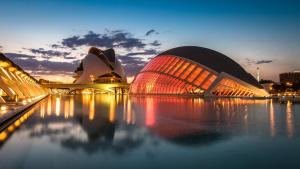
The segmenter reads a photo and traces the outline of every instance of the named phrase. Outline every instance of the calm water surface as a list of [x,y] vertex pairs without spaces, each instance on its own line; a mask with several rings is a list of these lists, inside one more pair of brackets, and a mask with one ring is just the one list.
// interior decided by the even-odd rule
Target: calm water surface
[[158,96],[154,97],[134,97],[106,95],[77,95],[61,96],[57,95],[46,98],[8,128],[0,137],[0,169],[39,169],[116,168],[140,168],[170,168],[174,169],[217,168],[243,169],[264,168],[300,168],[300,105],[288,103],[283,104],[270,100],[215,99],[207,99]]

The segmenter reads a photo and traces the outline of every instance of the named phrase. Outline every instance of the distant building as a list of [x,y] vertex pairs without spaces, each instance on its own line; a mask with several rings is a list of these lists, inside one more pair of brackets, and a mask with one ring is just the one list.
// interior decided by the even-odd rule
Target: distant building
[[74,83],[77,84],[84,84],[101,83],[105,83],[126,82],[126,78],[124,70],[119,61],[116,57],[113,49],[110,49],[103,51],[97,48],[93,47],[91,47],[89,51],[87,56],[83,59],[79,66],[75,71],[76,74]]
[[289,72],[280,74],[280,82],[284,84],[291,84],[289,85],[295,84],[299,84],[300,82],[300,71],[295,71],[293,72]]
[[259,82],[264,88],[265,90],[271,94],[272,93],[274,93],[274,90],[273,85],[276,83],[274,81],[270,80],[261,79]]
[[160,54],[152,59],[139,73],[135,78],[130,87],[130,93],[135,94],[174,94],[179,95],[190,94],[194,94],[208,96],[256,96],[261,97],[269,95],[254,77],[247,72],[237,63],[228,57],[220,53],[210,49],[192,46],[186,46],[182,47],[174,48]]

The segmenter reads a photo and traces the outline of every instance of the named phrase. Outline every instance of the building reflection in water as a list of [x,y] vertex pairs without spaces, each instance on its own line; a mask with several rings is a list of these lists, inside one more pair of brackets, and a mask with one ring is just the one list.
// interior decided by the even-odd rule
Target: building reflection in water
[[110,95],[109,98],[109,103],[110,101],[109,106],[109,121],[111,122],[115,122],[116,118],[116,99],[118,99],[118,96]]
[[51,114],[52,105],[50,104],[52,103],[51,100],[52,98],[53,97],[49,96],[47,98],[47,115],[50,116]]
[[276,133],[275,120],[274,107],[273,100],[270,100],[270,108],[269,112],[270,122],[270,133],[271,137],[275,137]]
[[56,116],[60,116],[61,101],[61,100],[60,96],[56,96],[55,100],[56,98],[55,107],[55,112]]
[[294,124],[293,120],[294,116],[292,110],[292,105],[291,101],[288,101],[286,105],[286,116],[287,136],[290,138],[292,138],[294,134]]
[[89,103],[88,101],[89,105],[88,109],[89,111],[89,120],[92,120],[90,121],[94,120],[95,112],[95,98],[94,94],[95,93],[91,94],[89,98],[90,98]]
[[[104,150],[109,149],[116,151],[120,149],[126,151],[131,148],[141,145],[150,134],[178,145],[198,145],[212,143],[228,138],[232,133],[255,132],[259,129],[261,131],[266,131],[266,135],[273,137],[276,136],[275,114],[273,101],[263,100],[224,99],[211,99],[195,98],[173,97],[167,96],[161,97],[157,96],[149,97],[136,97],[108,95],[88,94],[81,95],[53,96],[47,98],[39,104],[38,110],[31,110],[37,112],[38,116],[32,116],[32,118],[41,118],[26,124],[28,130],[32,128],[30,136],[35,137],[48,136],[52,140],[59,141],[63,147],[71,149],[81,148],[90,154],[100,149]],[[292,113],[292,105],[288,103],[286,109],[286,120],[288,137],[293,137],[294,133],[294,117]],[[0,139],[5,140],[8,136],[11,133],[23,123],[21,118],[10,127],[10,131],[6,131],[0,135]],[[254,128],[248,124],[254,124],[261,127],[261,128]],[[266,119],[261,118],[262,113],[266,112]],[[133,145],[127,145],[128,142]]]
[[154,125],[155,123],[155,113],[154,109],[156,108],[153,101],[153,98],[149,97],[147,98],[146,99],[146,123],[145,121],[146,126],[150,127]]

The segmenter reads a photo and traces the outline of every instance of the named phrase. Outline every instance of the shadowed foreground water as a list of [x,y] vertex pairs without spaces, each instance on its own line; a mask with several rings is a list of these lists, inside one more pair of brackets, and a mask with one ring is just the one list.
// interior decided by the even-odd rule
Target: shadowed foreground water
[[13,124],[0,135],[0,169],[7,169],[36,169],[97,168],[147,168],[151,169],[158,168],[186,169],[205,168],[235,168],[239,169],[268,168],[300,168],[300,162],[299,158],[300,152],[300,105],[288,103],[283,104],[270,100],[215,99],[189,98],[160,96],[150,97],[134,97],[106,95],[71,95],[69,96],[52,96],[45,99]]

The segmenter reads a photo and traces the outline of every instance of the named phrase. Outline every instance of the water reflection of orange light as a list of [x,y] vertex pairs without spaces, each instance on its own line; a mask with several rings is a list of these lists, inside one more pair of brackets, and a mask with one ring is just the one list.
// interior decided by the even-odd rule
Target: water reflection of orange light
[[0,133],[0,141],[4,141],[7,137],[7,135],[6,131],[4,131]]
[[146,126],[153,126],[155,123],[155,116],[154,107],[153,98],[147,98],[146,101]]
[[67,119],[69,116],[69,101],[66,99],[64,103],[64,117]]
[[94,118],[95,110],[94,105],[95,107],[94,99],[94,95],[93,93],[91,99],[90,97],[89,106],[89,120],[93,120]]
[[116,114],[115,116],[116,111],[115,113],[115,106],[116,108],[115,103],[115,98],[114,100],[113,96],[109,96],[110,100],[110,104],[109,115],[109,120],[110,122],[114,122],[116,117],[115,118]]
[[270,110],[269,112],[270,116],[269,114],[270,118],[270,131],[271,137],[274,137],[276,135],[275,120],[274,107],[272,99],[270,102]]
[[70,111],[70,117],[73,117],[74,115],[74,99],[73,94],[70,98],[70,103],[69,107]]
[[90,98],[91,95],[82,95],[82,112],[84,113],[88,113],[89,104]]
[[40,117],[43,118],[45,117],[45,104],[46,103],[42,102],[40,108]]
[[286,115],[287,130],[287,134],[289,138],[292,138],[294,133],[294,127],[293,120],[294,116],[293,118],[292,107],[292,103],[289,101],[287,102]]
[[55,104],[56,107],[55,112],[56,116],[59,116],[60,114],[60,104],[61,100],[60,97],[56,97],[56,106]]
[[47,102],[47,115],[50,116],[51,114],[51,110],[52,112],[51,107],[52,109],[51,105],[52,107],[51,102],[51,97],[48,97]]
[[14,126],[12,125],[11,124],[8,128],[9,133],[10,132],[14,131]]
[[126,113],[127,111],[127,120],[126,120],[128,124],[134,124],[135,122],[135,114],[133,110],[131,108],[131,101],[132,100],[128,99]]

